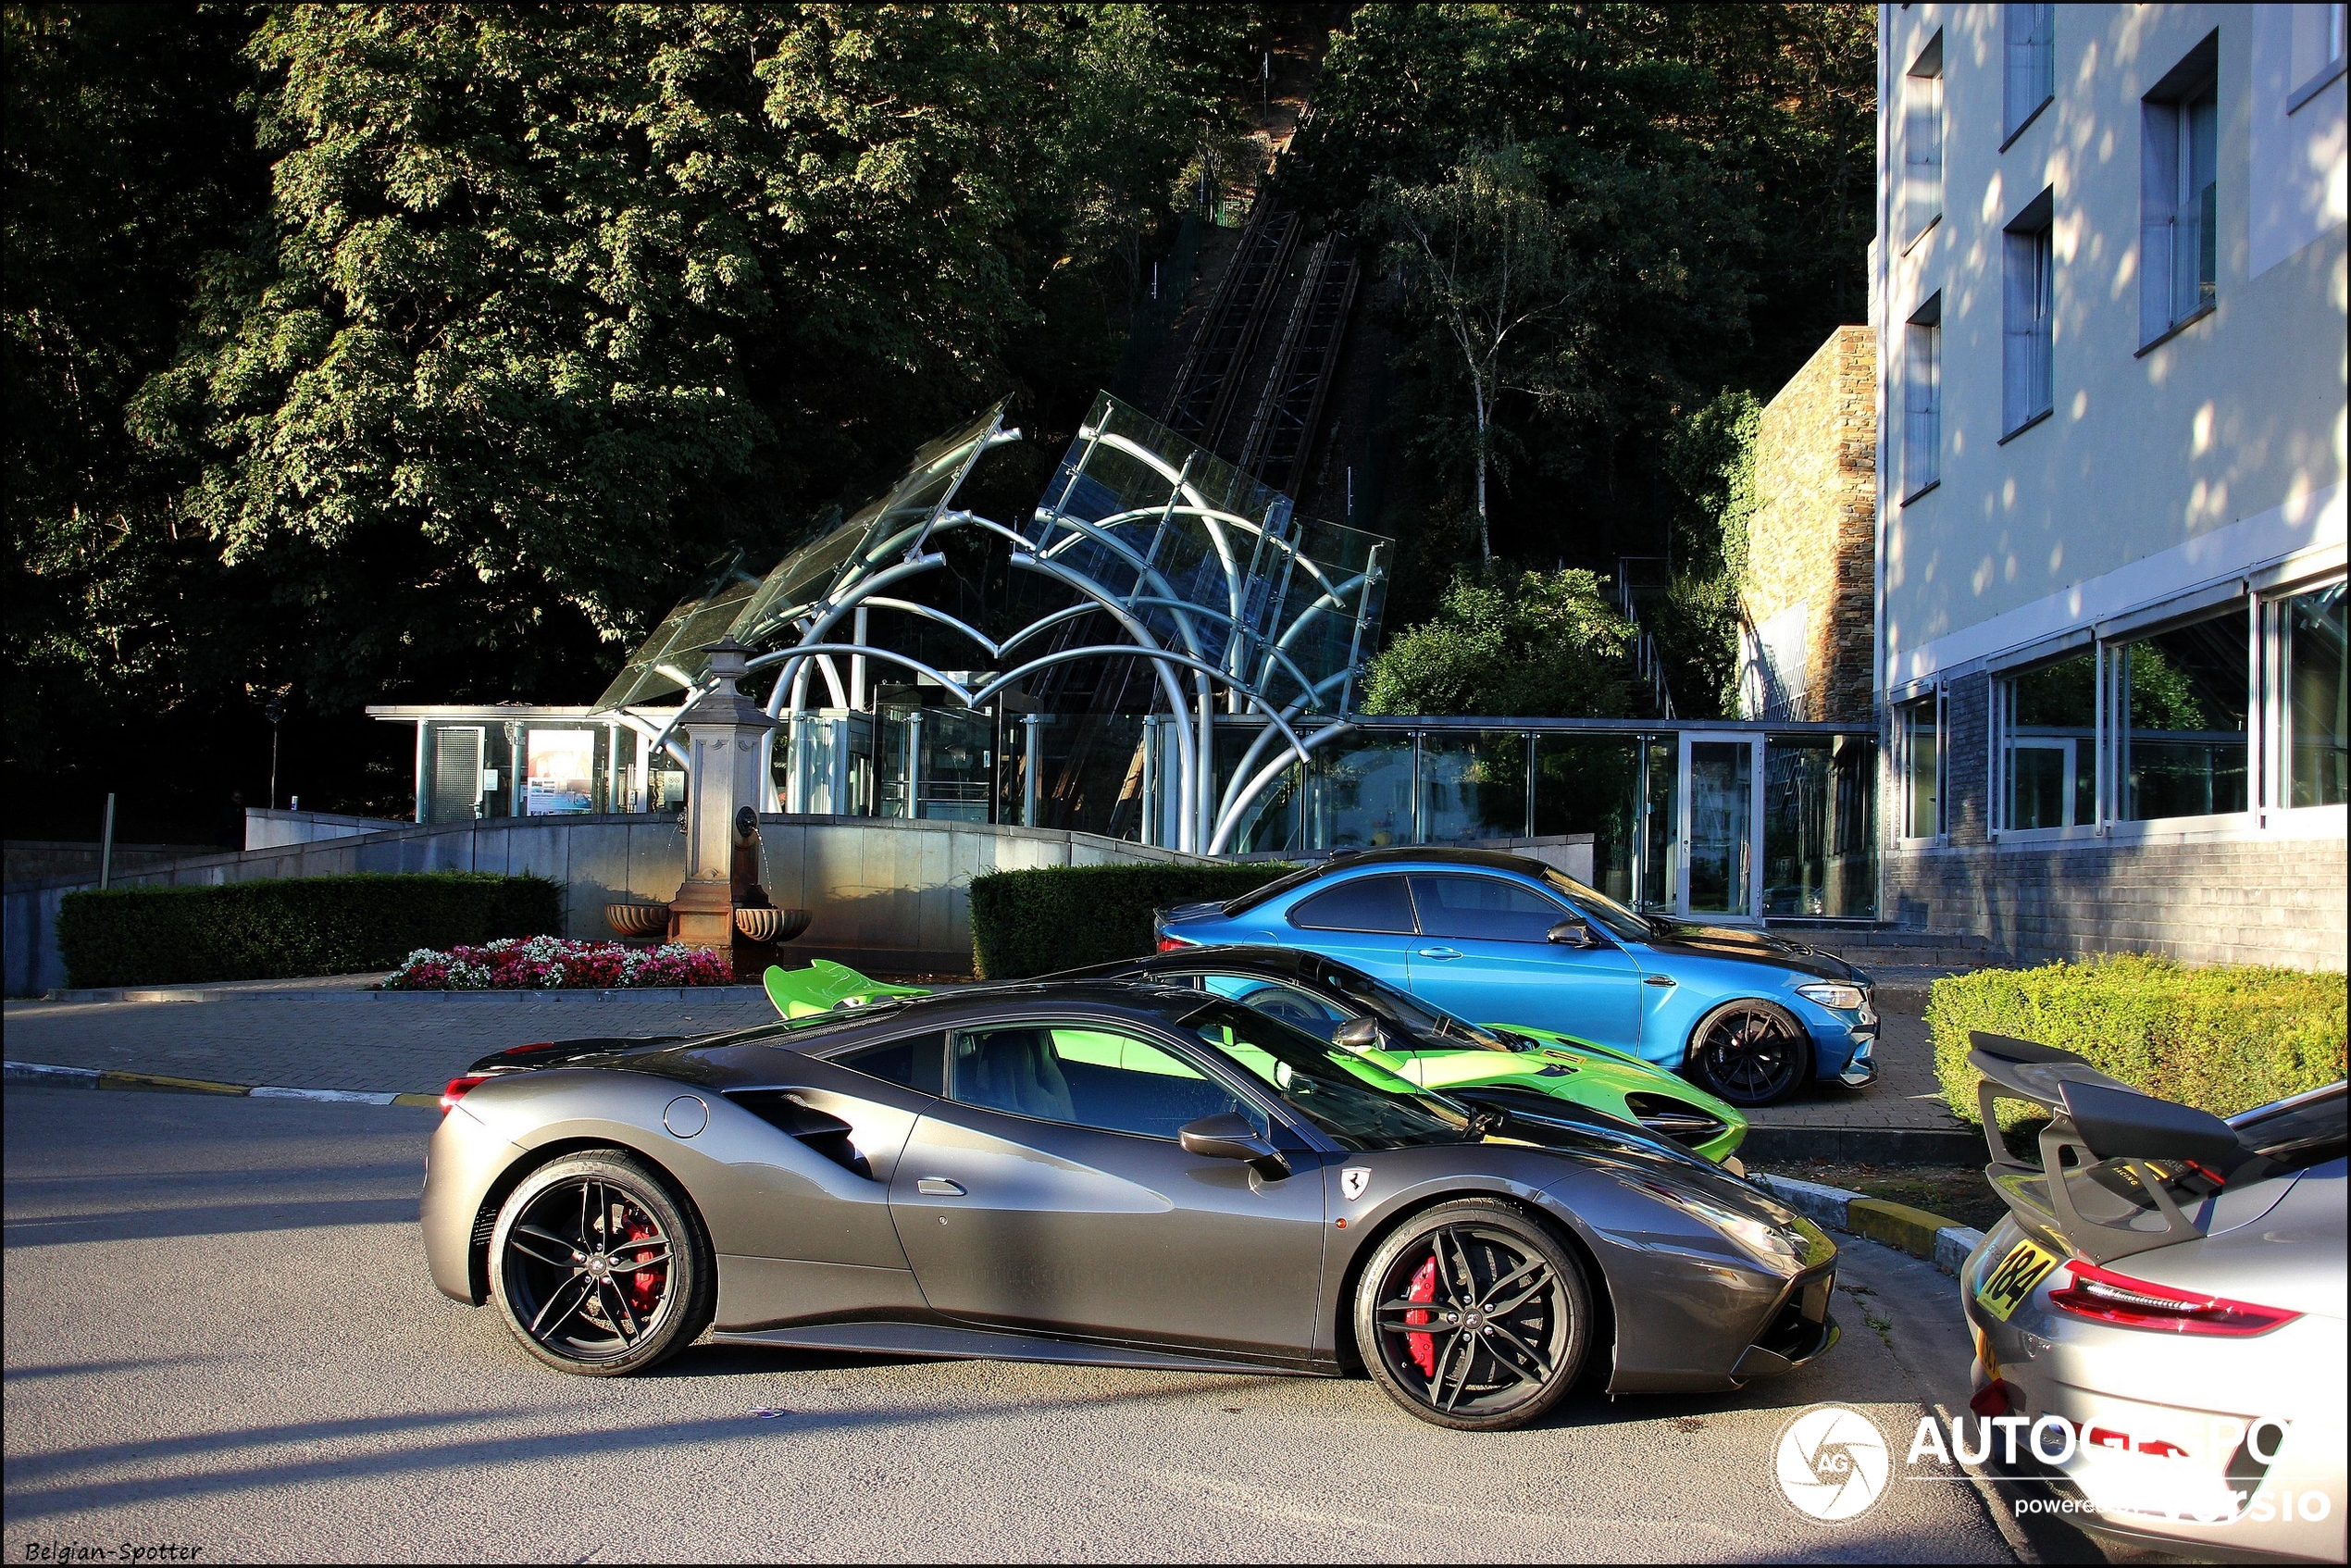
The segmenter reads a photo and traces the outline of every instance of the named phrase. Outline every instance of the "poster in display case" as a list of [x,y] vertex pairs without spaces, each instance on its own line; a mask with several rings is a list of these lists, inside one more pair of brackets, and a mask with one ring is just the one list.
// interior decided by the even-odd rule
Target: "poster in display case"
[[591,813],[594,810],[595,731],[589,729],[531,729],[528,735],[528,770],[525,777],[525,813],[529,815]]

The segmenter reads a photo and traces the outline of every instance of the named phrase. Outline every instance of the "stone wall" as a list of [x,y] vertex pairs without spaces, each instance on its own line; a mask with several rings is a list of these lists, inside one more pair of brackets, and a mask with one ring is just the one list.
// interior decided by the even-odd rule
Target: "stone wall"
[[[772,815],[761,817],[762,883],[778,906],[810,910],[810,929],[789,951],[807,958],[826,957],[890,973],[968,974],[973,966],[967,885],[973,876],[996,870],[1130,862],[1211,864],[1206,858],[1085,833],[944,821]],[[603,913],[607,902],[665,902],[678,891],[685,866],[685,839],[672,815],[582,815],[405,826],[374,833],[233,853],[206,854],[116,874],[116,885],[215,885],[245,880],[370,872],[485,871],[547,877],[564,889],[564,935],[582,939],[612,939]],[[68,893],[94,886],[94,878],[69,877],[9,887],[6,895],[6,983],[9,995],[35,994],[67,985],[54,936],[58,905]]]
[[1865,723],[1872,716],[1874,666],[1876,372],[1875,335],[1865,326],[1840,327],[1764,408],[1757,441],[1755,479],[1758,505],[1749,521],[1747,567],[1740,585],[1745,619],[1758,635],[1748,638],[1750,670],[1766,653],[1773,678],[1749,682],[1751,716]]

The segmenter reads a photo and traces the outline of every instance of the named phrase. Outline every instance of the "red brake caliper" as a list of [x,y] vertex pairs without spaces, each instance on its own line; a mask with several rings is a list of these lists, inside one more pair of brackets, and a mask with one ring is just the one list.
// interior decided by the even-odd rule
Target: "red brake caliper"
[[[665,1265],[656,1264],[652,1267],[637,1270],[628,1276],[627,1295],[632,1310],[640,1313],[649,1313],[656,1304]],[[656,1233],[652,1226],[641,1223],[630,1226],[626,1241],[631,1244],[652,1239]]]
[[[1423,1263],[1413,1277],[1407,1294],[1407,1300],[1418,1302],[1433,1302],[1436,1295],[1436,1261],[1433,1256]],[[1406,1338],[1408,1352],[1425,1376],[1433,1376],[1435,1370],[1434,1338],[1430,1334],[1408,1334]],[[1432,1314],[1424,1310],[1405,1313],[1404,1321],[1409,1325],[1424,1325],[1432,1321]]]

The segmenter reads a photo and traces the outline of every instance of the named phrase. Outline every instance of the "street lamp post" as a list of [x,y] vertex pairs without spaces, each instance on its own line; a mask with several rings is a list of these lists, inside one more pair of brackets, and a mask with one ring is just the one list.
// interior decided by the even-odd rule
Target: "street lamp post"
[[280,727],[286,712],[285,704],[281,697],[273,695],[264,706],[264,715],[272,727],[271,758],[268,794],[269,808],[274,811],[276,806],[279,764],[279,745]]

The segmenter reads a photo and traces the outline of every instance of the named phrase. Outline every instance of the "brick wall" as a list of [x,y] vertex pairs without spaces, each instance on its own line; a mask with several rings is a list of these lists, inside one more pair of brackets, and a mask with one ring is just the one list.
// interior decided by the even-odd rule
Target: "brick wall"
[[1756,448],[1757,509],[1750,519],[1748,563],[1740,591],[1748,623],[1757,626],[1802,605],[1805,689],[1790,717],[1866,722],[1872,712],[1875,518],[1875,342],[1870,328],[1851,326],[1838,328],[1763,410]]

